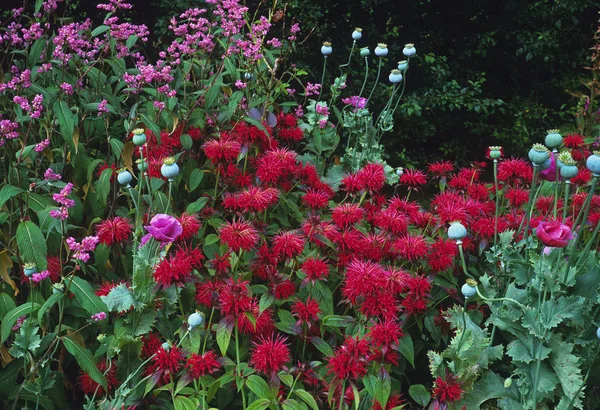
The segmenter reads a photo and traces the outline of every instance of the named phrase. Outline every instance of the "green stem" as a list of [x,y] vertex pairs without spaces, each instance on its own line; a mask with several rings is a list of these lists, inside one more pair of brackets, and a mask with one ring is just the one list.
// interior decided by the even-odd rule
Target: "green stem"
[[458,344],[457,351],[461,351],[460,350],[462,344],[462,341],[466,332],[466,318],[467,302],[467,298],[465,298],[463,310],[462,314],[463,322],[463,328]]
[[342,385],[340,396],[339,410],[343,410],[345,392],[345,388],[346,380],[343,380]]
[[[590,208],[590,204],[596,188],[598,180],[598,175],[594,175],[592,179],[592,183],[586,201],[584,205],[583,214],[583,219],[580,226],[576,236],[573,241],[571,247],[572,251],[571,254],[575,250],[580,238],[583,233],[588,217]],[[573,229],[576,229],[576,226],[579,221],[579,216],[581,216],[581,212],[580,212],[573,226]]]
[[566,179],[565,182],[565,193],[563,211],[563,224],[566,219],[567,214],[569,197],[570,183],[570,179]]
[[321,99],[321,97],[324,87],[325,89],[325,83],[324,85],[326,70],[327,60],[327,56],[324,56],[323,67],[321,81],[321,86],[319,90],[319,95],[317,101],[318,103]]
[[573,407],[574,402],[581,392],[585,386],[587,382],[590,372],[600,352],[600,345],[598,345],[594,358],[591,363],[588,369],[581,385],[569,403],[567,410],[571,410]]
[[481,299],[486,301],[489,302],[494,302],[509,301],[514,303],[524,310],[526,309],[526,306],[519,302],[511,298],[506,297],[498,298],[488,298],[482,295],[478,287],[478,285],[476,288],[477,294]]
[[497,170],[498,166],[498,160],[495,158],[493,161],[494,183],[495,189],[495,209],[494,232],[494,242],[495,270],[497,274],[498,262],[497,258],[498,252],[497,248],[498,230],[499,206],[499,190]]
[[[243,377],[240,368],[240,363],[239,342],[239,332],[237,322],[235,325],[235,341],[236,357],[236,361],[237,365],[236,372],[237,372],[239,377]],[[243,385],[241,389],[242,399],[243,409],[245,410],[246,408],[246,399],[244,390],[244,386]]]
[[524,240],[527,241],[529,224],[529,217],[531,210],[535,193],[535,188],[536,188],[539,171],[539,166],[533,163],[533,169],[534,167],[533,173],[532,182],[529,195],[529,198],[525,214],[520,224],[516,234],[514,238],[518,238],[519,234],[520,234],[524,224],[525,224]]
[[462,241],[460,240],[456,240],[458,246],[461,262],[462,268],[465,275],[470,278],[474,278],[473,277],[472,275],[468,273],[465,260],[462,244]]
[[350,65],[352,55],[356,45],[356,40],[354,40],[352,46],[351,51],[350,51],[347,63],[339,66],[341,73],[342,72],[344,72],[341,69],[342,67],[346,67]]
[[369,65],[368,62],[368,57],[366,57],[364,58],[365,64],[365,74],[363,82],[360,93],[359,94],[359,98],[362,97],[362,93],[363,93],[367,82],[368,76]]
[[[557,217],[557,212],[558,208],[557,207],[558,203],[559,191],[559,168],[557,164],[555,167],[555,190],[554,199],[553,216],[556,221]],[[553,153],[555,157],[555,161],[558,159],[557,154],[558,156],[558,151],[554,148]]]
[[380,76],[382,64],[382,57],[379,57],[379,61],[377,74],[375,82],[373,87],[365,105],[365,107],[367,106],[378,84],[378,83]]
[[217,199],[218,186],[220,174],[220,168],[217,168],[216,178],[214,190],[213,197],[214,204],[216,203]]
[[169,178],[168,183],[168,198],[167,207],[165,213],[169,214],[168,213],[170,207],[172,195],[172,191],[173,179],[171,178]]

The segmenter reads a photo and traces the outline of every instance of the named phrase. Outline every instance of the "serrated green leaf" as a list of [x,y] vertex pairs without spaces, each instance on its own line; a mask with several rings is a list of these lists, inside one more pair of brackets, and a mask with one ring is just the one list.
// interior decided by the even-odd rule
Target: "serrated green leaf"
[[28,302],[17,307],[8,312],[5,316],[2,321],[0,332],[1,339],[0,340],[0,344],[6,341],[10,335],[13,326],[16,322],[19,317],[24,316],[31,314],[41,307],[38,303],[32,303],[34,304]]
[[121,313],[130,310],[132,307],[136,309],[139,307],[139,303],[134,296],[131,290],[124,284],[120,284],[112,289],[111,290],[108,295],[99,297],[106,305],[111,312],[115,311]]
[[33,353],[39,348],[41,343],[41,339],[38,333],[39,327],[21,326],[19,330],[19,335],[15,337],[13,344],[9,352],[12,356],[16,358],[21,357],[25,357],[29,351]]
[[540,310],[541,321],[546,329],[549,330],[559,325],[563,320],[577,318],[580,323],[582,319],[582,310],[585,300],[583,297],[573,296],[566,297],[562,296],[557,298],[547,300],[542,303]]
[[17,228],[16,235],[17,245],[21,254],[22,260],[26,263],[34,263],[39,271],[45,270],[47,266],[47,248],[46,241],[39,227],[31,221],[21,221]]
[[584,384],[579,365],[578,367],[579,358],[573,354],[573,349],[574,345],[561,340],[559,336],[553,336],[550,341],[550,347],[552,351],[550,355],[550,363],[556,374],[562,388],[566,403],[571,401],[575,396],[573,407],[582,409],[583,389],[579,390]]
[[104,376],[97,367],[91,353],[88,349],[82,347],[74,341],[69,336],[61,337],[64,346],[75,358],[82,370],[105,389],[107,388],[107,383]]
[[109,310],[100,297],[95,294],[93,289],[87,281],[78,277],[73,277],[69,290],[74,294],[76,299],[80,306],[84,309],[91,315],[93,315],[102,312],[106,312]]

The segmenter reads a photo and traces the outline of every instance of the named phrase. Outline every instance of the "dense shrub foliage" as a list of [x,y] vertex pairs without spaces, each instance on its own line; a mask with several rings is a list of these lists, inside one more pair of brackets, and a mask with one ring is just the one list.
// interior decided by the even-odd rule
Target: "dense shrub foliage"
[[[600,153],[592,136],[597,128],[599,48],[592,51],[593,78],[577,109],[576,133],[564,135],[552,129],[534,145],[526,159],[511,156],[510,149],[490,146],[486,157],[463,167],[442,159],[417,168],[393,168],[387,164],[381,137],[394,130],[394,113],[412,98],[405,93],[406,75],[416,52],[415,45],[379,45],[368,54],[357,46],[363,32],[352,32],[355,43],[345,65],[332,63],[332,47],[326,43],[321,47],[318,75],[312,76],[294,64],[294,53],[308,33],[280,7],[255,12],[233,0],[213,0],[172,17],[163,35],[172,39],[149,48],[150,29],[129,20],[131,4],[116,0],[97,6],[103,24],[63,17],[68,8],[58,0],[31,4],[32,10],[14,10],[0,32],[3,66],[0,127],[3,183],[1,188],[0,397],[2,408],[310,409],[496,408],[582,408],[599,350],[600,270],[597,254],[600,225],[600,197],[595,193],[600,175]],[[385,56],[397,49],[406,61],[389,73]],[[357,75],[349,65],[359,56],[367,75]],[[386,98],[381,107],[371,103],[377,94]],[[352,81],[364,84],[357,92],[346,85]]]

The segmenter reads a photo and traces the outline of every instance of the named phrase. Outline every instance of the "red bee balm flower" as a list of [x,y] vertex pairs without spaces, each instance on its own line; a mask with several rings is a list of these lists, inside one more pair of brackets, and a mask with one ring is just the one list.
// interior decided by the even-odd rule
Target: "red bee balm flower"
[[257,231],[252,225],[246,222],[240,222],[234,221],[232,222],[227,222],[220,230],[220,235],[221,241],[227,244],[232,250],[236,252],[241,249],[249,251],[255,247],[258,242],[259,238]]
[[567,246],[569,241],[573,239],[571,228],[557,221],[550,222],[540,222],[536,230],[536,234],[543,244],[549,247],[563,248]]
[[446,381],[439,377],[438,376],[435,382],[435,387],[433,391],[433,396],[442,403],[452,403],[457,401],[461,398],[463,391],[461,383],[457,382],[455,377],[450,375],[446,377]]
[[182,240],[186,240],[191,238],[196,235],[201,226],[201,225],[196,216],[187,214],[188,213],[184,213],[180,216],[179,221],[183,230],[178,239]]
[[[77,382],[84,394],[89,395],[96,393],[97,396],[102,396],[104,393],[104,388],[97,383],[85,372],[80,372]],[[116,387],[120,385],[120,383],[117,379],[117,369],[114,363],[111,366],[110,370],[105,373],[107,369],[107,363],[104,361],[97,364],[97,368],[104,374],[107,382],[108,392],[112,391]]]
[[202,355],[193,354],[188,358],[186,366],[190,374],[194,379],[198,379],[206,374],[212,374],[217,371],[218,371],[221,366],[214,351],[210,350]]
[[262,339],[258,342],[254,342],[250,364],[259,372],[269,376],[275,372],[279,371],[284,364],[289,361],[291,357],[289,349],[283,337],[271,335],[269,338]]
[[97,235],[101,243],[110,246],[116,243],[118,244],[127,240],[132,230],[129,221],[125,218],[116,216],[116,217],[107,219],[96,226]]
[[180,349],[176,347],[171,347],[168,351],[161,347],[157,350],[153,359],[153,363],[147,368],[147,374],[160,373],[160,382],[164,384],[170,380],[170,375],[175,375],[181,369],[184,358]]

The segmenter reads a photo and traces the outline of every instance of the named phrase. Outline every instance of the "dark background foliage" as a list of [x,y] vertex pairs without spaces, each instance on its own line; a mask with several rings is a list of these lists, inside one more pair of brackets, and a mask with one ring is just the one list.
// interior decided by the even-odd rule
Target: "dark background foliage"
[[[390,165],[422,165],[425,161],[443,158],[456,160],[481,159],[486,146],[496,144],[504,146],[508,155],[522,155],[532,142],[539,142],[549,127],[568,131],[572,124],[572,112],[578,100],[569,94],[578,89],[589,57],[600,3],[587,0],[556,0],[518,1],[476,0],[453,2],[442,0],[399,1],[395,0],[288,0],[279,4],[287,10],[287,17],[296,19],[308,37],[299,49],[296,63],[310,71],[306,81],[319,82],[323,58],[318,51],[323,40],[333,41],[334,52],[329,67],[346,62],[352,42],[350,35],[356,25],[363,28],[363,37],[357,44],[373,50],[378,42],[386,42],[391,51],[385,62],[382,78],[403,58],[401,51],[405,43],[415,43],[419,54],[412,62],[408,75],[406,99],[397,113],[395,130],[385,136]],[[135,6],[135,22],[147,24],[155,34],[153,41],[166,40],[170,16],[191,7],[203,7],[203,0],[129,0]],[[349,77],[349,93],[360,87],[365,69],[356,51]],[[87,16],[99,16],[95,8],[97,2],[85,0],[74,6]],[[384,87],[378,87],[373,108],[381,107],[387,99]],[[254,0],[247,2],[250,8],[269,6],[272,2]],[[375,79],[376,60],[372,58],[370,79]],[[338,71],[329,70],[328,81]],[[20,1],[11,1],[16,7]]]

